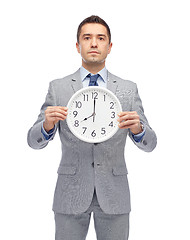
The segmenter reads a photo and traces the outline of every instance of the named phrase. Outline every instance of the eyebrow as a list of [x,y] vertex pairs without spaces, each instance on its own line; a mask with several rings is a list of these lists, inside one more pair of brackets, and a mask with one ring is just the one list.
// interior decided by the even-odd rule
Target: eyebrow
[[[87,33],[82,35],[84,36],[82,37],[89,36],[93,35],[94,34]],[[104,34],[95,34],[98,36],[102,36],[106,37],[106,35]]]

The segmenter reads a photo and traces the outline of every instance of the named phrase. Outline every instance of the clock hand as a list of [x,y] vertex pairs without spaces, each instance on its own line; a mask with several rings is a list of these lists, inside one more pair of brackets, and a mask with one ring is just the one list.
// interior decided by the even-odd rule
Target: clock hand
[[83,118],[85,119],[81,121],[81,122],[86,120],[91,117],[94,116],[94,112],[93,114],[86,118]]
[[93,113],[95,113],[95,104],[96,102],[94,98],[94,109]]
[[93,117],[93,121],[94,123],[96,113],[95,112],[95,106],[96,102],[94,97],[94,110],[93,115],[94,113]]

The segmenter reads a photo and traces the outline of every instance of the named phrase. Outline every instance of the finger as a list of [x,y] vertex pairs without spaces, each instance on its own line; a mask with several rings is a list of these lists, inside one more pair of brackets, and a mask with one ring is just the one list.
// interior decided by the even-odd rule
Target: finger
[[49,114],[50,113],[57,113],[55,112],[62,114],[67,115],[67,111],[62,109],[63,108],[49,108],[45,111]]
[[57,117],[64,117],[68,114],[65,112],[60,112],[56,111],[54,112],[50,112],[47,114],[48,116]]
[[122,122],[117,126],[121,127],[125,127],[129,128],[133,126],[134,125],[139,123],[139,121],[135,119],[136,120],[130,120]]
[[123,129],[131,129],[136,127],[136,123],[135,125],[126,126],[120,127],[118,128]]
[[56,110],[54,111],[58,110],[62,110],[66,111],[69,109],[67,107],[57,106],[49,106],[48,105],[47,110],[51,111]]
[[52,118],[57,118],[55,117],[59,118],[58,117],[62,120],[65,120],[67,116],[67,114],[65,115],[60,113],[54,112],[53,113],[49,113],[44,116],[48,119],[46,120],[52,121]]
[[140,119],[139,116],[134,113],[135,114],[129,114],[131,115],[128,114],[121,117],[116,120],[120,122],[134,119]]
[[59,108],[65,111],[67,111],[69,109],[66,107],[59,106]]
[[57,112],[53,112],[46,115],[48,116],[46,117],[51,118],[59,118],[63,120],[65,119],[67,114],[65,115],[61,113]]
[[127,114],[128,115],[132,115],[136,113],[137,115],[137,112],[135,111],[128,111],[124,112],[120,112],[118,115],[118,116],[122,116]]
[[58,109],[66,111],[69,109],[67,107],[57,106],[48,106],[47,109],[50,110],[54,110]]

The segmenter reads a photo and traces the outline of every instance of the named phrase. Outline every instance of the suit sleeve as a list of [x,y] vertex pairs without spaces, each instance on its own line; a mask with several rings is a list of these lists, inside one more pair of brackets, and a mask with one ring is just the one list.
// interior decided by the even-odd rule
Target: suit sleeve
[[56,100],[55,95],[53,89],[52,83],[50,83],[49,86],[48,93],[47,93],[45,101],[41,108],[40,114],[38,116],[37,120],[31,128],[29,129],[27,137],[27,141],[29,146],[34,149],[41,149],[45,147],[46,147],[49,142],[49,141],[53,140],[54,137],[56,133],[57,127],[57,123],[55,126],[55,130],[52,136],[47,140],[44,136],[42,132],[42,125],[45,119],[45,111],[48,106],[56,106]]
[[137,147],[146,152],[150,152],[153,151],[157,144],[157,138],[155,133],[151,127],[150,126],[146,117],[144,113],[144,108],[143,110],[142,102],[139,95],[137,86],[135,83],[135,88],[134,95],[132,103],[132,111],[136,111],[138,114],[140,118],[140,120],[146,128],[145,134],[144,135],[140,142],[136,142],[132,136],[132,134],[129,130],[129,135],[132,140]]

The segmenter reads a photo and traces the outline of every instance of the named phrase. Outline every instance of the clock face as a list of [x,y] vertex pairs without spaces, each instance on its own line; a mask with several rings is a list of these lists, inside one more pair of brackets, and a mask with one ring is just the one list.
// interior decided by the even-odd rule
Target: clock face
[[73,134],[81,140],[86,142],[93,143],[102,142],[109,139],[111,137],[117,132],[118,128],[118,118],[117,114],[122,111],[121,105],[117,97],[112,92],[105,88],[97,86],[92,86],[83,88],[78,91],[72,96],[67,105],[68,109],[68,114],[66,119],[68,126]]

